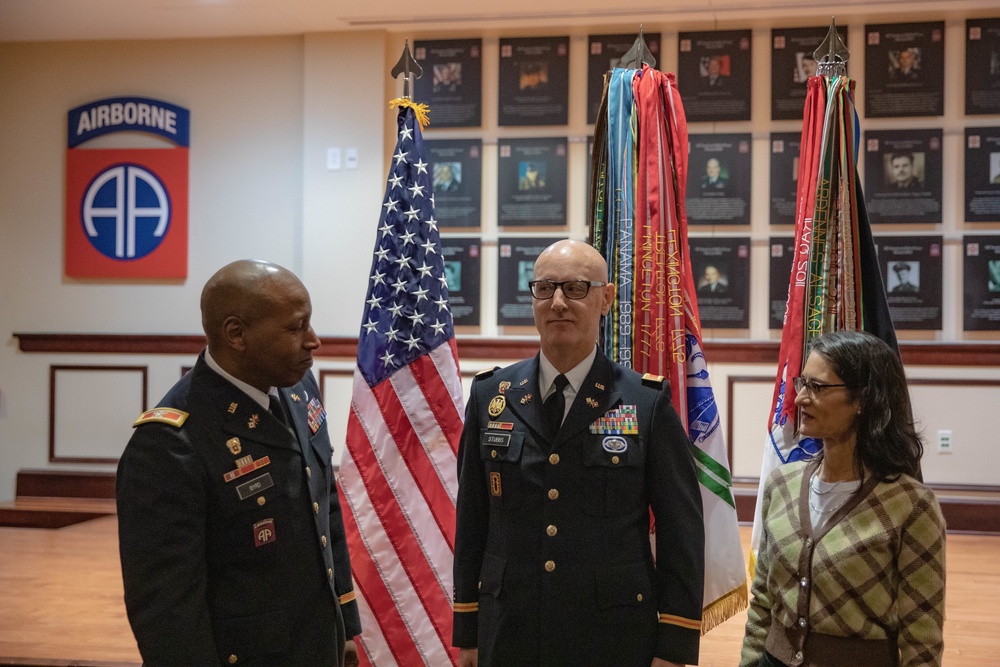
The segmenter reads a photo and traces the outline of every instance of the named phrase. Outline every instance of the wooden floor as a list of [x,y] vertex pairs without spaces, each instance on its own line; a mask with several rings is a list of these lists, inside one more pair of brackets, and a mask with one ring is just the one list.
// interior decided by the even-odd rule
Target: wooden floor
[[[111,516],[56,530],[13,528],[0,528],[0,665],[29,664],[138,667],[140,659],[125,616],[117,550],[117,519]],[[945,667],[1000,666],[1000,536],[949,535],[947,553],[947,618],[945,628]],[[742,613],[710,632],[702,641],[701,666],[730,667],[737,664],[746,613]],[[749,540],[749,527],[740,528],[745,546]]]

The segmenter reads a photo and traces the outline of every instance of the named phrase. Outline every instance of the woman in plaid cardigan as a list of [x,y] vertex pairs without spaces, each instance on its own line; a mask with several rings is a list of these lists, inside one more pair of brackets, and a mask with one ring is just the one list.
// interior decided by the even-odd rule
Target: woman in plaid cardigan
[[834,332],[816,339],[800,377],[794,379],[801,435],[822,441],[820,452],[813,460],[786,464],[773,471],[766,483],[762,508],[764,521],[741,660],[741,667],[819,667],[940,665],[943,647],[945,524],[933,492],[920,482],[921,441],[915,429],[903,367],[896,353],[878,338],[861,332]]

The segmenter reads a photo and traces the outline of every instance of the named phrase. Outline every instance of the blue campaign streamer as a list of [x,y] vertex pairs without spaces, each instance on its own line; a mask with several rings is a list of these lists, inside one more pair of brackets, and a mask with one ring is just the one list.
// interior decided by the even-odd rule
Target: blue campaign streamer
[[605,348],[614,360],[627,367],[632,367],[633,313],[634,197],[634,151],[635,143],[633,79],[638,71],[634,69],[615,68],[612,73],[608,93],[608,192],[606,246],[602,251],[608,261],[610,279],[617,285],[617,298],[611,325],[606,328]]

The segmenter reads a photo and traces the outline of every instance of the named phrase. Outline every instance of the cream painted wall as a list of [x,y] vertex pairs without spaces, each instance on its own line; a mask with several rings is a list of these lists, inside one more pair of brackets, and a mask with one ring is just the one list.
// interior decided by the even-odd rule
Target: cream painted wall
[[[383,178],[383,94],[371,81],[371,72],[385,72],[382,35],[353,33],[349,35],[138,42],[0,44],[0,336],[0,500],[13,498],[16,470],[48,466],[49,365],[149,365],[149,401],[153,405],[178,378],[180,367],[194,362],[187,358],[86,355],[28,355],[18,352],[13,332],[127,333],[199,333],[198,300],[203,283],[221,265],[241,257],[261,257],[287,266],[304,278],[316,304],[318,330],[327,335],[355,335],[372,243]],[[189,273],[185,281],[135,283],[75,280],[62,277],[66,115],[69,109],[91,100],[124,95],[146,96],[176,103],[191,110]],[[358,171],[325,172],[325,145],[356,145],[362,152]],[[125,441],[103,445],[115,457]],[[51,465],[57,467],[113,469],[109,466]],[[352,65],[359,59],[372,69],[361,71]],[[99,402],[102,396],[86,396],[77,400]],[[79,424],[84,439],[88,424]]]

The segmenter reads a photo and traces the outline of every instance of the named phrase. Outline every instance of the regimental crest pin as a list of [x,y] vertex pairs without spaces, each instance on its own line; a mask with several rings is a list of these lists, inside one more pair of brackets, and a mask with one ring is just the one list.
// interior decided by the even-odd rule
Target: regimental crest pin
[[247,423],[247,428],[253,429],[257,427],[260,421],[260,418],[258,414],[252,414]]
[[231,402],[228,409],[228,413],[230,414],[234,414],[238,408],[238,404],[235,402]]
[[242,450],[241,445],[239,438],[235,437],[230,439],[226,443],[226,445],[229,450],[234,456],[240,454]]
[[511,387],[511,382],[507,381],[500,382],[498,390],[500,394],[504,394],[506,390]]
[[488,408],[488,414],[492,417],[497,417],[502,414],[506,406],[506,398],[502,395],[496,395],[490,402]]

